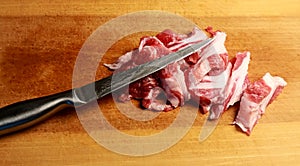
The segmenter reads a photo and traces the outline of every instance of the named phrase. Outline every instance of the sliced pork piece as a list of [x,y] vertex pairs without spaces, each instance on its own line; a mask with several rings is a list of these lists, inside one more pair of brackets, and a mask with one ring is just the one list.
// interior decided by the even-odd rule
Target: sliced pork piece
[[187,84],[191,86],[196,87],[201,81],[203,77],[209,73],[211,74],[209,75],[216,75],[223,72],[225,70],[228,63],[228,56],[227,51],[224,45],[226,37],[225,33],[220,32],[216,34],[215,39],[211,44],[202,50],[199,54],[200,58],[195,65],[191,66],[186,72],[187,79],[185,79],[189,82]]
[[249,83],[247,76],[248,74],[248,67],[250,60],[250,52],[244,52],[242,53],[237,53],[235,58],[232,59],[231,62],[233,65],[232,72],[227,86],[226,93],[226,109],[230,106],[234,105],[234,103],[239,102],[243,92],[246,88]]
[[225,111],[225,102],[226,98],[225,94],[226,90],[226,86],[228,82],[232,67],[230,63],[227,66],[226,70],[225,70],[221,73],[219,75],[213,76],[206,75],[197,85],[189,86],[189,90],[192,95],[193,100],[200,100],[199,102],[204,112],[210,111],[210,119],[215,119],[219,118],[221,114]]
[[241,99],[240,106],[238,113],[235,119],[234,124],[238,125],[247,135],[250,135],[254,127],[257,123],[258,121],[265,112],[267,105],[271,103],[277,96],[281,91],[287,84],[282,78],[278,77],[274,77],[267,73],[263,78],[249,85],[245,91]]
[[204,112],[207,112],[208,110],[212,110],[210,116],[211,119],[217,119],[224,110],[224,105],[226,97],[225,94],[225,90],[231,71],[232,66],[230,62],[229,64],[227,51],[224,44],[226,38],[226,34],[222,32],[217,32],[215,35],[215,40],[207,47],[203,49],[200,53],[200,58],[196,64],[192,65],[189,69],[185,71],[186,81],[187,86],[190,93],[194,101],[199,102]]
[[159,74],[162,86],[165,91],[166,94],[169,101],[174,108],[184,104],[184,100],[185,101],[190,99],[190,95],[187,89],[187,86],[186,86],[184,74],[180,67],[180,66],[177,62],[167,66],[166,68],[159,71]]

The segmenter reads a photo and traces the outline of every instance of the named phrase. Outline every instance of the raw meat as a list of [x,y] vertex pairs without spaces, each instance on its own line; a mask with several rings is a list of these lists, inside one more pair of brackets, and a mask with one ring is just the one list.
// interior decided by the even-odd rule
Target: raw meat
[[[119,101],[124,101],[132,99],[137,99],[141,100],[141,105],[145,108],[156,111],[170,111],[179,106],[184,105],[186,101],[192,100],[199,104],[199,108],[203,113],[210,112],[209,118],[212,120],[220,118],[223,112],[233,105],[241,100],[240,105],[240,109],[234,123],[238,125],[245,133],[250,134],[257,121],[265,111],[267,105],[271,103],[281,92],[286,83],[281,77],[273,77],[268,73],[260,80],[250,84],[248,77],[248,67],[250,60],[250,52],[239,52],[233,59],[229,60],[228,52],[225,47],[226,33],[219,31],[215,31],[209,26],[206,30],[210,36],[214,36],[215,40],[207,46],[199,51],[190,55],[184,59],[169,65],[163,69],[157,72],[130,84],[128,89],[123,89],[123,91],[119,96]],[[190,34],[177,34],[170,30],[166,30],[154,36],[148,36],[141,38],[140,43],[138,48],[122,56],[113,64],[104,64],[110,69],[118,71],[122,71],[166,55],[184,48],[188,46],[202,41],[208,38],[206,34],[197,28],[194,28]]]
[[241,129],[249,135],[250,135],[253,128],[257,123],[258,121],[265,112],[267,105],[271,103],[278,95],[283,88],[283,87],[287,85],[287,84],[282,78],[278,77],[274,77],[267,73],[263,78],[249,85],[242,96],[239,111],[234,122],[234,124],[238,125]]
[[226,107],[224,108],[226,109],[230,106],[234,105],[236,102],[240,101],[241,96],[243,92],[246,88],[249,83],[247,75],[248,75],[248,65],[250,61],[250,52],[245,52],[241,53],[237,53],[235,58],[232,59],[231,62],[233,65],[231,76],[230,76],[226,91],[226,99],[227,101],[225,103]]
[[222,32],[215,32],[215,40],[199,54],[200,58],[197,63],[185,71],[186,79],[186,84],[188,85],[188,89],[191,94],[193,100],[200,103],[200,106],[202,106],[202,111],[205,113],[210,110],[210,119],[217,119],[224,110],[225,97],[225,90],[231,71],[231,64],[229,64],[227,51],[224,45],[226,37],[226,34]]
[[[150,80],[147,77],[133,83],[129,87],[129,93],[123,93],[119,98],[120,101],[125,101],[132,98],[137,99],[142,99],[142,104],[145,108],[157,111],[168,111],[184,104],[184,101],[191,99],[185,82],[184,71],[190,67],[191,61],[196,61],[199,57],[198,53],[194,53],[191,59],[182,60],[173,64],[171,64],[162,70],[154,74],[150,75],[152,82],[151,86],[144,87],[145,79]],[[138,48],[120,57],[116,63],[112,64],[104,64],[111,69],[119,71],[125,70],[168,54],[177,50],[182,49],[190,45],[201,41],[207,38],[206,34],[197,28],[194,28],[190,34],[186,35],[176,34],[170,30],[166,30],[153,37],[143,37]],[[164,105],[156,99],[163,92],[169,101]],[[159,90],[155,87],[160,87],[163,88]]]
[[[232,66],[229,64],[226,69],[221,73],[218,75],[208,75],[204,76],[202,80],[196,84],[192,84],[188,87],[192,95],[194,100],[199,100],[200,98],[200,104],[202,107],[202,111],[206,112],[210,111],[210,119],[217,119],[225,109],[225,105],[226,95],[225,97],[226,87],[230,74]],[[207,101],[204,104],[203,101]]]

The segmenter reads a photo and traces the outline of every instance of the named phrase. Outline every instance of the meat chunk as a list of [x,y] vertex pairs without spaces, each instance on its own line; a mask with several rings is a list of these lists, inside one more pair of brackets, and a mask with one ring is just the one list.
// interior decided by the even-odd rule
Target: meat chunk
[[190,95],[187,89],[187,86],[186,86],[184,74],[180,67],[180,66],[177,62],[167,66],[167,67],[159,72],[161,82],[163,89],[164,89],[168,99],[172,106],[175,108],[179,106],[184,104],[184,100],[185,101],[190,99]]
[[287,84],[282,78],[278,77],[274,77],[267,73],[263,78],[249,85],[245,91],[241,99],[240,107],[238,113],[234,122],[234,124],[238,125],[241,129],[249,135],[250,135],[253,128],[257,123],[258,121],[265,112],[267,105],[271,103],[277,96],[278,94]]
[[185,72],[186,78],[186,84],[188,85],[188,89],[191,94],[193,100],[200,103],[203,111],[207,112],[211,109],[210,116],[211,119],[215,119],[219,117],[224,110],[226,97],[225,94],[226,87],[231,71],[232,65],[229,63],[227,51],[224,44],[226,38],[226,34],[222,32],[215,32],[215,40],[207,47],[200,52],[200,58],[196,64],[191,67]]
[[250,60],[250,52],[244,52],[242,53],[237,53],[235,58],[232,59],[231,62],[233,65],[232,72],[227,85],[226,92],[226,101],[225,106],[226,104],[226,109],[230,106],[241,100],[240,99],[241,97],[243,92],[246,88],[249,83],[247,76],[248,74],[248,67]]
[[212,75],[214,76],[206,75],[198,84],[189,86],[189,90],[192,95],[193,100],[200,100],[200,105],[201,105],[204,112],[206,112],[210,111],[210,119],[215,119],[219,118],[221,114],[225,111],[225,105],[226,95],[225,97],[226,87],[230,74],[232,66],[229,64],[226,69],[221,73],[218,75]]

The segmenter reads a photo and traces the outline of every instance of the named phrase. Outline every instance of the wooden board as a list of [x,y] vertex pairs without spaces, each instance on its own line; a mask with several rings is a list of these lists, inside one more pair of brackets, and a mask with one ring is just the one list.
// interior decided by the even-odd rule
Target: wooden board
[[[198,114],[192,127],[182,140],[170,148],[160,153],[142,157],[135,157],[118,154],[110,151],[99,145],[86,133],[77,117],[75,110],[67,109],[59,113],[40,124],[26,130],[0,138],[0,165],[143,165],[175,165],[244,165],[297,165],[300,160],[300,106],[299,102],[300,92],[300,8],[298,0],[279,0],[271,2],[255,0],[250,2],[234,1],[224,1],[220,2],[191,0],[187,1],[140,1],[136,2],[126,1],[104,1],[94,2],[70,1],[62,3],[58,1],[48,2],[29,0],[21,3],[17,1],[0,2],[0,107],[22,100],[48,95],[72,88],[72,77],[74,65],[79,51],[84,42],[97,27],[114,18],[130,12],[145,10],[162,10],[178,14],[191,20],[202,28],[210,25],[227,33],[226,46],[231,57],[237,52],[247,50],[251,52],[251,62],[249,68],[249,76],[252,81],[262,77],[266,72],[283,77],[288,83],[282,94],[269,106],[266,113],[255,128],[251,136],[246,136],[233,126],[229,125],[232,121],[237,110],[232,108],[225,112],[213,134],[204,142],[198,142],[199,132],[207,115]],[[98,102],[105,115],[118,130],[137,135],[148,135],[161,132],[173,121],[179,110],[169,113],[162,113],[156,119],[146,122],[136,122],[119,113],[113,105],[113,100],[108,96]],[[105,56],[104,61],[111,62],[123,53],[136,47],[139,39],[136,34],[123,39],[114,45]],[[112,73],[103,67],[99,67],[97,74],[97,80]]]

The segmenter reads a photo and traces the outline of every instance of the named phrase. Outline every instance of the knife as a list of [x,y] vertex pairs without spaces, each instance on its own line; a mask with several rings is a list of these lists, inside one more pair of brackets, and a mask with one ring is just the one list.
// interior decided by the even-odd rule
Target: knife
[[180,60],[196,52],[206,46],[214,40],[214,38],[209,38],[196,44],[191,45],[178,51],[135,67],[122,72],[120,72],[105,78],[81,87],[42,97],[19,102],[0,108],[0,135],[2,135],[17,131],[31,126],[40,122],[59,111],[67,107],[74,107],[81,106],[105,96],[146,76],[164,68],[169,64]]

